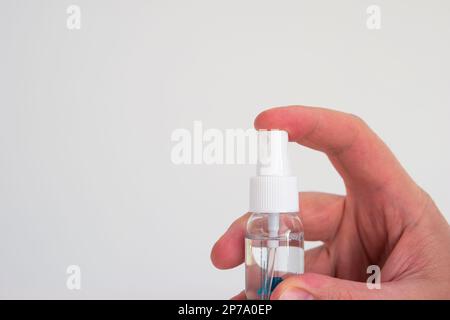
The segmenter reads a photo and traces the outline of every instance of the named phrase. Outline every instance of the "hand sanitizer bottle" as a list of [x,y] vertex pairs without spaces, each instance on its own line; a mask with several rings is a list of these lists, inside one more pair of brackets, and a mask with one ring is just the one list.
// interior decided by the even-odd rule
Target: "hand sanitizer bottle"
[[303,227],[299,215],[299,203],[297,185],[297,177],[291,175],[289,165],[287,153],[288,135],[286,131],[277,130],[263,131],[258,131],[258,153],[257,176],[250,178],[250,210],[252,214],[247,223],[245,243],[245,251],[246,293],[247,299],[256,299],[267,300],[276,286],[288,276],[304,273],[304,251],[303,247],[304,237]]

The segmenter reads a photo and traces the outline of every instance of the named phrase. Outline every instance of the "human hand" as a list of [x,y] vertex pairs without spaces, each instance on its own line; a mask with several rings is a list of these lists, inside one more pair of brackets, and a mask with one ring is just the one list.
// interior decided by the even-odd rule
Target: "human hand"
[[[271,299],[450,299],[450,226],[432,200],[409,176],[388,148],[362,120],[352,115],[320,108],[292,106],[271,109],[263,112],[255,119],[256,129],[280,129],[288,131],[290,140],[325,153],[344,180],[346,191],[346,196],[310,192],[300,193],[300,211],[305,230],[305,239],[311,241],[322,240],[323,245],[305,252],[305,274],[288,278],[279,284],[272,294]],[[214,246],[211,253],[212,262],[218,269],[229,269],[243,263],[245,230],[248,213],[234,222]],[[369,265],[378,265],[381,269],[381,289],[369,290],[366,283],[367,275],[366,270]],[[243,292],[234,298],[239,299],[246,298]]]

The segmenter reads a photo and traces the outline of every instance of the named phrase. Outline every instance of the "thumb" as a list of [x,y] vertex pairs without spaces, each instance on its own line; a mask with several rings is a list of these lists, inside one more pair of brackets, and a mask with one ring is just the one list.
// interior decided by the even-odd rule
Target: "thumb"
[[280,283],[271,295],[271,299],[288,300],[347,300],[394,299],[400,299],[404,292],[400,285],[388,282],[379,284],[379,289],[375,288],[369,283],[344,280],[319,274],[309,273],[297,276],[293,276],[286,279]]

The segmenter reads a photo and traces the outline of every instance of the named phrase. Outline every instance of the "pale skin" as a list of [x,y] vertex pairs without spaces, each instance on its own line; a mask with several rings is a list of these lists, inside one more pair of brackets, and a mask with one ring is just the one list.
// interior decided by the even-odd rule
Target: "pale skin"
[[[278,285],[270,299],[450,299],[450,226],[429,195],[414,182],[381,139],[359,118],[353,115],[322,108],[290,106],[270,109],[259,114],[255,121],[255,129],[280,129],[288,131],[289,140],[325,153],[344,181],[346,192],[345,196],[314,192],[299,193],[301,216],[305,230],[305,239],[311,241],[322,240],[324,244],[305,253],[305,274],[288,278]],[[233,223],[215,244],[211,253],[212,262],[218,269],[230,269],[244,262],[245,225],[250,214],[246,214]],[[366,281],[369,276],[366,269],[370,265],[378,265],[381,269],[381,289],[368,289]],[[245,293],[241,292],[234,299],[245,299]]]

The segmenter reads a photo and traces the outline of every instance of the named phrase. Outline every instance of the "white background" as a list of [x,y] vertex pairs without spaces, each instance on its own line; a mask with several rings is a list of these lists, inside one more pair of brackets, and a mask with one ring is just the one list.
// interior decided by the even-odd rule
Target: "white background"
[[[218,272],[209,261],[210,247],[231,222],[247,210],[248,180],[254,169],[250,166],[177,166],[171,163],[171,133],[177,128],[192,129],[193,120],[201,120],[206,128],[250,128],[256,115],[266,107],[290,104],[325,106],[359,115],[384,139],[416,181],[431,194],[446,217],[450,220],[450,155],[449,148],[450,126],[450,1],[376,1],[382,11],[381,30],[368,30],[366,9],[372,1],[271,1],[265,0],[113,1],[99,0],[45,1],[1,0],[0,10],[0,298],[227,298],[244,288],[243,268]],[[343,193],[343,184],[323,154],[293,146],[294,172],[300,177],[300,189]],[[66,287],[66,267],[72,264],[80,265],[82,272],[82,290],[70,292]],[[66,26],[67,8],[71,4],[79,5],[82,13],[81,30],[69,31]]]

